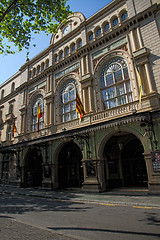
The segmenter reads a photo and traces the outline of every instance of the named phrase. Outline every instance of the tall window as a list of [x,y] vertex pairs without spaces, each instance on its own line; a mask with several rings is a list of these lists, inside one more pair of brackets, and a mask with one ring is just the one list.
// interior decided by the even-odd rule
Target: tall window
[[109,29],[109,23],[106,23],[104,27],[104,32],[107,32]]
[[12,138],[12,125],[8,125],[7,130],[7,140],[11,140]]
[[121,16],[121,21],[125,21],[128,17],[128,13],[125,11]]
[[90,33],[89,36],[89,41],[93,40],[93,33]]
[[96,31],[96,37],[100,36],[101,34],[101,28],[98,28]]
[[64,122],[75,119],[77,118],[76,105],[76,92],[75,87],[72,80],[66,83],[66,84],[63,88],[61,92],[61,122]]
[[43,128],[44,118],[44,105],[42,96],[40,96],[40,98],[39,96],[33,104],[32,109],[32,118],[31,127],[31,131],[33,132],[38,130],[38,117],[37,119],[38,106],[38,104],[41,110],[42,116],[39,120],[39,129],[42,129]]
[[105,65],[101,72],[101,88],[102,98],[104,109],[107,109],[122,105],[133,101],[132,94],[131,86],[129,76],[127,65],[126,61],[122,58],[115,58]]
[[118,18],[116,17],[112,22],[112,26],[114,27],[118,25]]

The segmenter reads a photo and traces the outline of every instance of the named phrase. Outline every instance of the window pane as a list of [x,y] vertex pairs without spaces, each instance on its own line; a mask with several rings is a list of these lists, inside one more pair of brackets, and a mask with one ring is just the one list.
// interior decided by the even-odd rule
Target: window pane
[[122,14],[121,19],[123,21],[127,19],[128,17],[128,13],[126,12]]
[[60,53],[60,57],[62,60],[63,56],[63,52]]
[[69,101],[69,94],[68,93],[64,93],[64,97],[63,102],[65,103]]
[[62,105],[61,110],[61,114],[65,113],[64,112],[64,107]]
[[71,120],[76,119],[77,115],[75,110],[74,112],[71,112],[71,116],[70,114]]
[[122,105],[126,103],[126,96],[121,96],[123,97],[119,97],[118,100],[118,105]]
[[115,88],[113,87],[111,87],[107,89],[107,91],[108,99],[116,97],[115,96]]
[[102,91],[102,97],[103,101],[107,100],[107,96],[106,89]]
[[93,40],[93,34],[92,32],[89,36],[89,39],[90,41]]
[[101,77],[101,87],[104,88],[105,87],[104,76],[103,74]]
[[69,48],[67,48],[66,51],[66,57],[69,53]]
[[107,102],[103,102],[104,110],[108,109],[108,102],[106,101]]
[[117,107],[116,106],[116,99],[111,99],[113,100],[109,100],[109,108]]
[[69,117],[69,113],[67,114],[65,114],[64,119],[65,121],[69,121],[70,120]]
[[113,21],[113,26],[116,26],[118,23],[118,18],[115,18]]
[[96,32],[96,36],[99,36],[101,33],[101,29],[98,29]]
[[124,79],[128,79],[129,78],[128,69],[126,68],[123,69],[124,75]]
[[70,110],[69,104],[68,104],[66,105],[65,105],[64,109],[65,113],[69,112]]
[[81,39],[78,43],[78,47],[81,47],[82,45],[82,41]]
[[109,86],[113,84],[113,75],[112,74],[108,74],[107,76],[106,74],[106,80],[107,86]]
[[122,73],[122,72],[123,71],[119,70],[115,72],[114,71],[115,82],[118,82],[123,80]]
[[75,99],[75,90],[74,89],[70,91],[69,94],[69,99],[71,100]]
[[128,94],[127,96],[128,102],[132,102],[133,101],[132,98],[132,94]]
[[105,32],[109,30],[109,23],[108,23],[104,26],[104,30]]
[[72,51],[75,51],[75,43],[72,47]]
[[131,92],[131,89],[130,82],[127,82],[126,85],[126,92]]
[[70,111],[72,111],[76,109],[76,101],[74,101],[70,103]]
[[120,95],[126,94],[125,93],[124,85],[122,83],[121,85],[117,86],[117,93],[118,97]]

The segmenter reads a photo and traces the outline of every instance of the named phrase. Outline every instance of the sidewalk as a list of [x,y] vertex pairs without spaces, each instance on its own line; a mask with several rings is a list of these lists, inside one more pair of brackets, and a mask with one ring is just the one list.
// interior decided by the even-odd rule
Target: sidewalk
[[87,202],[97,204],[111,204],[124,206],[128,205],[129,206],[138,206],[156,208],[160,209],[160,195],[149,195],[147,189],[117,189],[113,191],[105,192],[101,193],[85,192],[83,190],[79,189],[75,189],[55,190],[51,190],[39,188],[38,189],[34,188],[21,188],[14,186],[8,185],[2,186],[4,185],[0,185],[0,193],[6,194],[17,195],[22,195],[38,197],[48,198],[56,200],[69,201]]

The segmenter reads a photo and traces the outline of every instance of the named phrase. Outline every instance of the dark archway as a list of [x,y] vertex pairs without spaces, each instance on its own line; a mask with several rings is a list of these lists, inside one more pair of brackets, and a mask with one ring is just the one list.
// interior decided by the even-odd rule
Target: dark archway
[[116,135],[111,137],[104,147],[104,156],[106,159],[106,169],[105,167],[106,179],[107,187],[110,189],[118,187],[147,187],[148,182],[146,166],[143,154],[144,152],[143,146],[141,142],[136,136],[132,134],[128,134],[124,132],[121,132]]
[[83,179],[82,162],[81,164],[82,154],[77,144],[72,141],[71,141],[65,145],[61,150],[58,157],[58,164],[59,162],[58,171],[58,178],[59,188],[75,187],[79,187],[82,185]]
[[144,152],[144,150],[140,140],[136,139],[134,139],[130,141],[124,146],[122,153],[122,162],[123,176],[124,186],[131,187],[146,187],[148,183],[148,180],[146,166],[143,154]]
[[37,148],[33,148],[35,149],[30,149],[27,154],[25,161],[25,184],[24,182],[25,187],[39,187],[41,186],[43,177],[41,176],[43,175],[42,166],[43,161],[42,156],[40,152]]

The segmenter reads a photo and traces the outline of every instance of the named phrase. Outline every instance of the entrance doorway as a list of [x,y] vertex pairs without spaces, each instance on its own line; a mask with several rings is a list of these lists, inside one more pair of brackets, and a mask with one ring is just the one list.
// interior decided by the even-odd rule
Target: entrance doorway
[[143,154],[145,152],[141,143],[138,139],[135,139],[130,141],[124,146],[124,148],[122,152],[122,162],[123,176],[124,186],[129,187],[147,187],[148,182],[146,166]]
[[42,176],[43,172],[42,169],[42,165],[43,161],[42,156],[40,152],[37,148],[34,148],[29,151],[26,157],[25,164],[25,186],[28,187],[40,187],[42,182]]
[[65,145],[61,150],[58,157],[58,161],[59,165],[58,170],[58,178],[59,188],[75,187],[79,187],[82,185],[83,179],[83,173],[81,159],[82,161],[82,154],[77,144],[72,141],[71,141]]
[[108,189],[111,189],[119,187],[147,187],[148,183],[147,173],[146,166],[143,154],[144,152],[143,146],[139,139],[135,136],[132,134],[127,134],[123,132],[118,135],[112,136],[106,144],[104,150],[104,156],[106,159],[106,181]]

